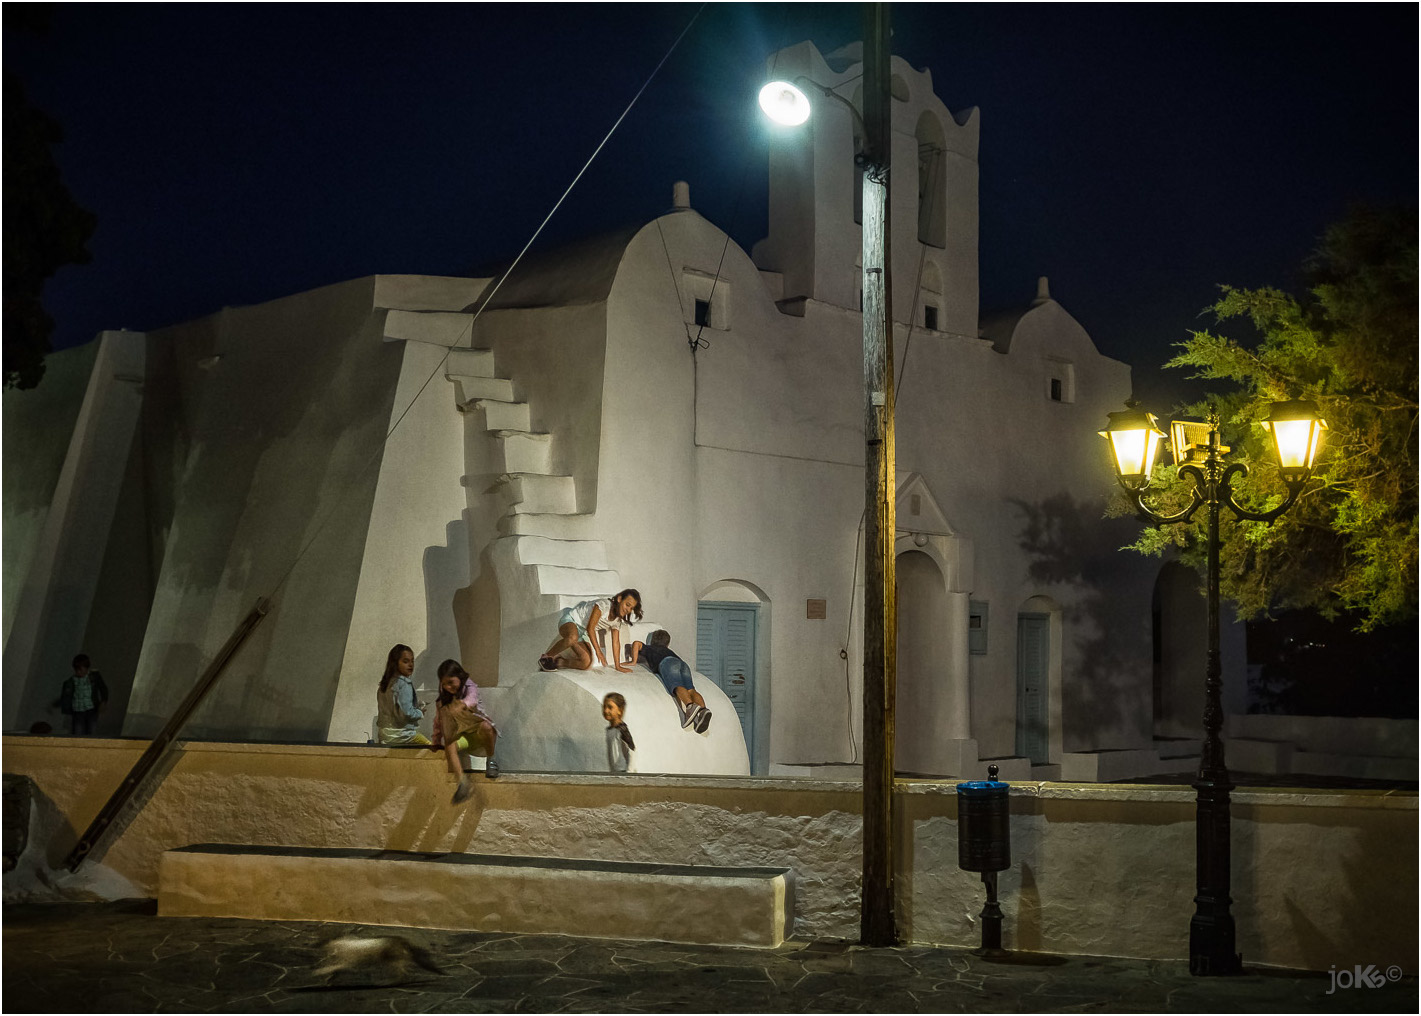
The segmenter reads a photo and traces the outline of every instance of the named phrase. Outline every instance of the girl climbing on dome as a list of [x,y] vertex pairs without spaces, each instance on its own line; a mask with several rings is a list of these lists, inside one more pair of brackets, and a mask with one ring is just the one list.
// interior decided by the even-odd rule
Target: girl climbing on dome
[[632,667],[621,662],[620,634],[634,621],[639,622],[643,616],[640,594],[636,589],[628,588],[609,598],[583,601],[562,611],[559,617],[559,636],[539,659],[541,670],[569,669],[588,670],[593,664],[594,656],[600,667],[608,666],[601,642],[604,633],[610,632],[612,661],[616,671],[630,672]]

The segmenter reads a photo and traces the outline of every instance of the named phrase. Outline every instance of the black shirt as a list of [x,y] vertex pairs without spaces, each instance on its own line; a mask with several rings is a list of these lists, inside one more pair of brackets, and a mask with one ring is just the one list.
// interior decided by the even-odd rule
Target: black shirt
[[644,643],[639,654],[639,660],[654,673],[658,673],[661,662],[668,658],[681,659],[678,655],[667,646],[658,646]]

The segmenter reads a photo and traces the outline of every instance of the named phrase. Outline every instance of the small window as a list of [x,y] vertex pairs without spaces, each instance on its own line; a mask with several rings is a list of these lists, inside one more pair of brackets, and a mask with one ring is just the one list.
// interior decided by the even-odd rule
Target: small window
[[729,330],[732,317],[731,284],[722,276],[688,267],[684,268],[682,276],[683,296],[682,311],[688,318],[687,324],[696,327],[725,331]]
[[933,305],[926,305],[924,308],[924,328],[936,331],[938,328],[938,308]]
[[972,600],[969,604],[969,628],[968,633],[969,651],[970,655],[986,655],[988,643],[988,602]]
[[1045,362],[1046,395],[1050,401],[1067,404],[1076,402],[1074,363],[1052,357],[1046,357]]

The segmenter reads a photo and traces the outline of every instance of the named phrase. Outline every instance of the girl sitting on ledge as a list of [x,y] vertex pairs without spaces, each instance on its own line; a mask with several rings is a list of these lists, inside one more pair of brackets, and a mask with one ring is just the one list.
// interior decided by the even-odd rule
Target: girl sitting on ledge
[[418,726],[423,717],[423,706],[417,702],[415,689],[411,677],[414,667],[414,655],[410,647],[397,643],[389,652],[384,672],[379,684],[377,695],[378,718],[377,723],[379,740],[382,745],[428,745],[431,741],[419,731]]
[[460,782],[453,796],[453,803],[460,803],[468,797],[472,790],[470,775],[464,772],[459,751],[489,758],[485,773],[487,778],[496,778],[498,769],[492,758],[497,739],[497,730],[491,719],[479,709],[477,685],[457,661],[448,658],[438,668],[440,689],[436,724],[434,728],[434,744],[436,749],[442,746],[445,751],[449,772],[460,775]]

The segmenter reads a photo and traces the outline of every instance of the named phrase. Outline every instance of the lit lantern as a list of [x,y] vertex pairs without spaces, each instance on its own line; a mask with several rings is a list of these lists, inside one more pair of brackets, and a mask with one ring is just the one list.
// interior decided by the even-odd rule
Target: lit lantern
[[[1200,450],[1207,454],[1210,441],[1210,427],[1208,422],[1184,419],[1173,419],[1171,423],[1171,444],[1176,466],[1195,459],[1194,452]],[[1228,452],[1227,446],[1219,448],[1220,454]]]
[[1158,421],[1153,414],[1132,407],[1127,410],[1108,414],[1108,427],[1099,433],[1110,441],[1117,476],[1121,483],[1140,489],[1147,484],[1155,462],[1160,442],[1165,436],[1158,426]]
[[764,113],[773,121],[784,126],[799,126],[806,122],[810,114],[810,103],[804,92],[793,84],[783,81],[773,81],[763,86],[759,93],[759,104]]
[[1322,442],[1322,433],[1327,424],[1319,417],[1316,403],[1303,400],[1290,400],[1273,404],[1268,419],[1261,424],[1273,437],[1281,472],[1285,482],[1298,483],[1305,481],[1311,473]]

